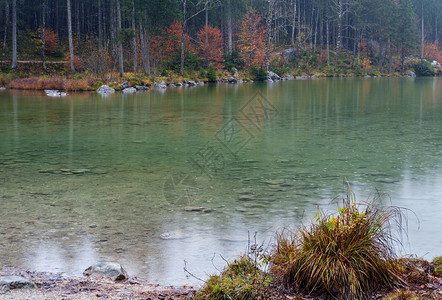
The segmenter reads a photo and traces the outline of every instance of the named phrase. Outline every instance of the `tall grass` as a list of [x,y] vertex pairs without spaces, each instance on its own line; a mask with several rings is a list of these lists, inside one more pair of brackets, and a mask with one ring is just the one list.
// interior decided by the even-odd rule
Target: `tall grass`
[[10,84],[10,88],[24,90],[55,90],[78,91],[86,91],[91,90],[90,84],[87,80],[81,79],[68,79],[61,77],[57,77],[43,78],[32,76],[34,77],[21,78],[13,80]]
[[380,205],[381,195],[360,206],[356,204],[353,194],[349,191],[347,195],[343,200],[343,204],[336,214],[327,214],[322,211],[318,210],[313,223],[307,227],[302,227],[295,231],[284,231],[278,234],[271,256],[270,270],[286,289],[300,293],[312,295],[328,295],[338,299],[367,299],[378,289],[386,287],[392,288],[403,283],[400,277],[400,269],[394,250],[395,243],[399,241],[393,230],[396,226],[400,228],[402,214],[399,208],[391,207],[384,207]]

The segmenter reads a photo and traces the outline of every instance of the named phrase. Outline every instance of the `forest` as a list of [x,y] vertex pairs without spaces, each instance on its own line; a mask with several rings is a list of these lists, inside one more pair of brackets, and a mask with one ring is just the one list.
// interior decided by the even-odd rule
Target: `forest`
[[127,74],[141,74],[155,78],[159,76],[171,76],[211,78],[239,72],[240,76],[259,78],[260,71],[272,71],[279,74],[312,75],[352,74],[357,75],[402,73],[411,68],[425,73],[429,62],[442,60],[442,53],[439,42],[441,37],[442,1],[438,0],[93,0],[0,0],[0,51],[1,69],[2,73],[63,74],[85,73],[103,78],[108,76],[123,77]]

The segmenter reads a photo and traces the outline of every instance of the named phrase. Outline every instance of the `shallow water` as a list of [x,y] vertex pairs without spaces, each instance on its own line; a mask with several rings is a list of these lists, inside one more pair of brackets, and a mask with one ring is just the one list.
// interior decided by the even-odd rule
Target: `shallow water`
[[[197,283],[183,272],[184,264],[195,275],[203,277],[224,265],[224,260],[246,250],[248,237],[257,232],[258,241],[268,245],[275,230],[308,222],[319,206],[335,210],[338,201],[331,201],[346,192],[345,177],[360,200],[364,200],[377,190],[388,193],[383,202],[410,209],[408,216],[408,237],[400,250],[401,254],[423,256],[428,259],[441,254],[442,241],[440,237],[442,202],[442,81],[438,78],[365,78],[361,79],[328,79],[280,82],[273,84],[210,85],[186,89],[169,89],[165,92],[152,91],[130,95],[117,94],[104,98],[95,94],[73,94],[61,99],[49,98],[38,92],[0,92],[0,265],[12,265],[40,271],[64,272],[69,275],[78,275],[93,262],[102,259],[118,261],[133,274],[167,284]],[[189,206],[210,208],[211,212],[185,211]]]

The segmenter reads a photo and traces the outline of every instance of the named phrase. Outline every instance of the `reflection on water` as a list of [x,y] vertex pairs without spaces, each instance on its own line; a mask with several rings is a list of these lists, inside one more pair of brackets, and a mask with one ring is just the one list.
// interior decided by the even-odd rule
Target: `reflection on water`
[[[50,99],[39,93],[0,92],[0,265],[8,264],[43,271],[61,271],[77,276],[95,260],[104,259],[119,261],[133,274],[172,284],[191,282],[183,272],[184,260],[192,272],[201,276],[215,271],[211,260],[215,252],[229,258],[245,249],[249,232],[268,242],[274,231],[285,226],[293,226],[309,220],[318,205],[336,207],[329,201],[344,192],[343,178],[347,178],[362,201],[375,189],[390,194],[389,203],[411,209],[420,219],[420,228],[414,215],[409,216],[409,244],[404,244],[403,254],[424,255],[428,259],[441,254],[442,241],[435,239],[442,224],[438,212],[442,211],[442,84],[439,78],[400,79],[330,79],[282,82],[270,84],[213,85],[189,89],[170,89],[165,93],[150,92],[131,95],[114,95],[104,98],[94,94],[75,94],[62,99]],[[251,110],[257,114],[252,124],[241,111],[258,91],[278,114],[257,105]],[[224,261],[216,256],[214,264],[221,267]],[[202,212],[188,206],[208,208]]]

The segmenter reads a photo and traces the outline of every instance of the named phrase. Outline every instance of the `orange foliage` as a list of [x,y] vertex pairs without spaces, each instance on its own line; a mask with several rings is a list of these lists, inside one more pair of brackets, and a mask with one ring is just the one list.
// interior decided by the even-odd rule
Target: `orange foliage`
[[208,66],[212,65],[219,69],[224,67],[223,64],[224,61],[223,56],[223,41],[221,32],[218,28],[207,25],[200,30],[197,35],[200,45],[198,48],[199,53],[204,60]]
[[238,35],[238,49],[245,61],[247,67],[261,67],[264,60],[265,52],[265,41],[266,31],[265,27],[261,25],[261,17],[253,10],[249,10],[240,24],[240,31]]
[[[58,35],[54,30],[50,28],[46,28],[45,31],[45,52],[48,54],[55,54],[59,47],[59,42]],[[42,32],[42,27],[37,28],[37,35],[41,40]]]
[[[181,48],[182,26],[180,22],[176,21],[168,27],[163,30],[160,35],[151,37],[149,45],[150,49],[149,48],[153,61],[167,59],[171,57],[175,53],[179,53]],[[184,37],[185,41],[185,50],[192,53],[197,53],[190,41],[190,38],[186,33]]]
[[368,58],[364,58],[362,64],[363,69],[367,71],[371,69],[372,68],[371,63],[371,62]]
[[439,62],[440,63],[442,63],[442,51],[439,47],[437,42],[435,43],[425,44],[424,47],[424,58],[430,60],[435,60]]

